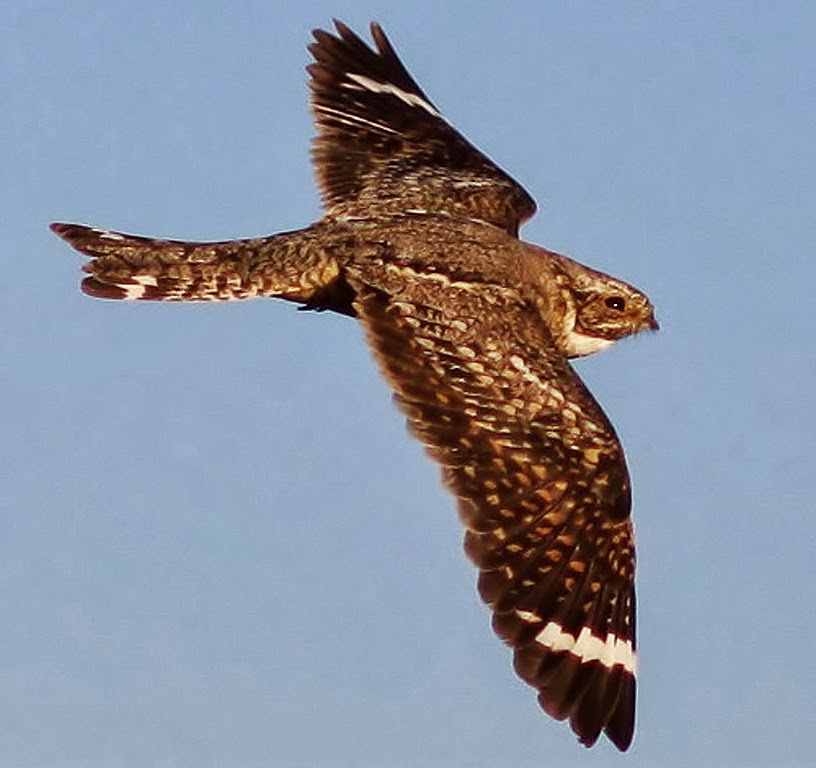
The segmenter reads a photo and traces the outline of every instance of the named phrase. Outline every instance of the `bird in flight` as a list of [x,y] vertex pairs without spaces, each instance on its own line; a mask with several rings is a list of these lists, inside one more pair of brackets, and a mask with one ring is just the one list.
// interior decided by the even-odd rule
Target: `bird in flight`
[[608,348],[615,340],[658,327],[649,298],[631,285],[518,238],[518,227],[536,211],[530,194],[455,130],[406,70],[379,24],[371,23],[372,48],[340,21],[335,32],[315,29],[308,69],[316,133],[312,153],[326,214],[308,228],[264,237],[222,242],[189,242],[141,237],[74,224],[54,223],[51,229],[88,258],[81,290],[90,296],[118,300],[215,301],[268,297],[284,299],[310,310],[327,310],[357,318],[411,430],[439,465],[465,527],[464,549],[479,571],[478,592],[491,609],[493,629],[513,650],[515,672],[538,692],[539,705],[554,718],[567,719],[583,745],[592,746],[603,732],[620,751],[632,744],[635,716],[635,568],[630,485],[623,449],[608,418],[567,361]]

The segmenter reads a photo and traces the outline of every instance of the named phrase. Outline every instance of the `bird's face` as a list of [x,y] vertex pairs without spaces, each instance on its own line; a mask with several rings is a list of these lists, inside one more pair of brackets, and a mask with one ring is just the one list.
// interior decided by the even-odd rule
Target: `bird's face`
[[537,295],[543,299],[542,317],[548,325],[558,349],[569,358],[589,355],[603,350],[619,339],[648,330],[655,331],[659,329],[652,304],[645,294],[630,284],[584,265],[566,256],[536,247],[527,249],[530,280]]
[[604,349],[617,340],[646,330],[657,331],[659,326],[654,314],[654,307],[646,296],[631,285],[605,275],[600,276],[590,281],[588,286],[573,286],[574,314],[573,327],[568,334],[567,351],[570,357],[582,356]]

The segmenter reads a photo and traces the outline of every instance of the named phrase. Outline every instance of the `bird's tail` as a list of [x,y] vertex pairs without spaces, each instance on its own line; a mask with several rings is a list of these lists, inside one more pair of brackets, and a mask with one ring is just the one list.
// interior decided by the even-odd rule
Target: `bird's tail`
[[340,265],[326,248],[324,240],[314,227],[262,238],[221,242],[189,242],[155,239],[103,230],[77,224],[53,223],[50,228],[73,247],[90,258],[83,268],[88,274],[81,283],[82,292],[94,297],[119,300],[214,301],[243,299],[263,296],[284,298],[310,307],[337,309],[333,306],[321,306],[320,297],[335,290],[340,276]]

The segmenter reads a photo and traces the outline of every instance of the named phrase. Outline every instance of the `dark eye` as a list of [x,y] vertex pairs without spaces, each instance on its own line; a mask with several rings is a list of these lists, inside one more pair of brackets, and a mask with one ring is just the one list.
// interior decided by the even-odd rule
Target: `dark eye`
[[625,308],[625,301],[622,297],[618,296],[613,296],[605,299],[605,303],[608,308],[619,311],[623,311]]

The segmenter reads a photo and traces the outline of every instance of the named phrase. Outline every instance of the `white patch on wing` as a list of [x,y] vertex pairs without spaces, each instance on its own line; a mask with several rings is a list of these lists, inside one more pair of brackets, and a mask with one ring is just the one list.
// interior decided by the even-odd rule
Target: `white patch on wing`
[[397,131],[379,122],[369,120],[353,113],[346,112],[323,105],[317,104],[313,108],[317,111],[332,115],[339,121],[347,125],[353,126],[358,125],[366,125],[382,132],[396,134]]
[[[551,621],[535,636],[535,642],[550,650],[558,652],[567,652],[579,658],[582,663],[598,661],[610,670],[615,666],[621,666],[628,672],[634,675],[637,669],[636,656],[631,640],[623,640],[610,633],[605,640],[594,635],[589,627],[583,627],[577,638],[562,629],[558,623]],[[524,621],[535,622],[539,617],[527,611],[516,611],[516,615]]]
[[101,239],[107,239],[117,241],[124,241],[125,237],[120,234],[115,232],[98,230],[93,230],[98,234]]
[[403,90],[396,86],[390,83],[381,83],[363,75],[352,73],[346,73],[346,77],[365,89],[375,93],[386,93],[394,96],[410,106],[419,107],[423,109],[433,116],[444,120],[445,118],[425,100],[418,96]]
[[496,186],[497,182],[492,179],[466,178],[468,179],[454,180],[450,185],[455,188],[487,188]]
[[532,612],[523,610],[518,610],[514,611],[518,618],[530,623],[538,623],[543,620],[536,614]]

